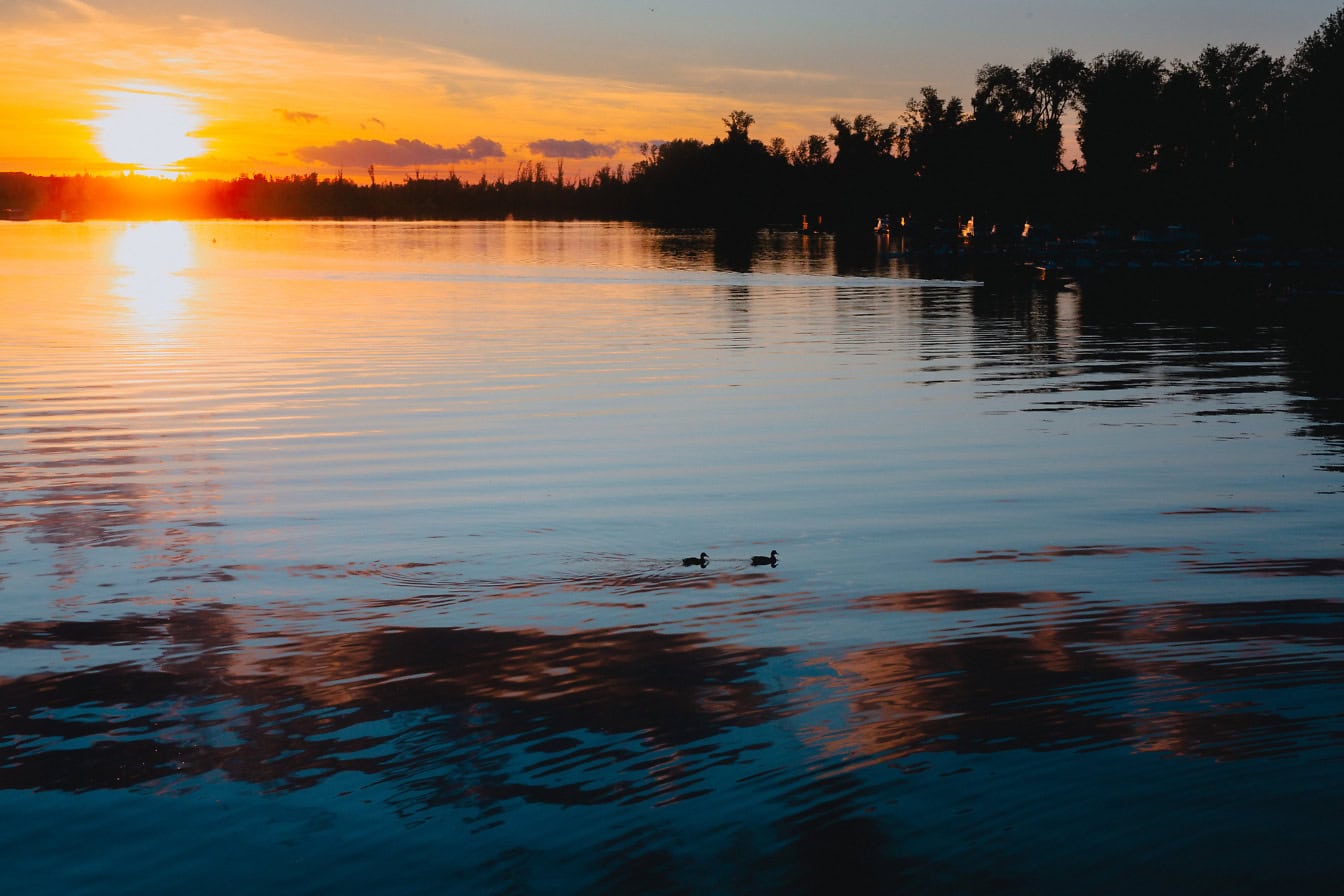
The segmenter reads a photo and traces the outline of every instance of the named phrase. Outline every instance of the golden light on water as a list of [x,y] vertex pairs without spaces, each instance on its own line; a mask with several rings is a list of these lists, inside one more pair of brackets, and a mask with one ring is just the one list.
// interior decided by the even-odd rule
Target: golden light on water
[[193,237],[185,224],[175,221],[158,221],[130,225],[117,239],[113,248],[113,262],[125,272],[115,285],[115,292],[128,301],[131,314],[138,328],[147,332],[160,332],[174,325],[181,316],[185,300],[193,293],[193,281],[182,273],[195,265]]
[[189,99],[166,91],[128,87],[107,92],[104,96],[107,104],[92,123],[99,152],[110,161],[142,169],[163,171],[186,159],[201,155],[207,150],[206,143],[194,134],[206,122]]

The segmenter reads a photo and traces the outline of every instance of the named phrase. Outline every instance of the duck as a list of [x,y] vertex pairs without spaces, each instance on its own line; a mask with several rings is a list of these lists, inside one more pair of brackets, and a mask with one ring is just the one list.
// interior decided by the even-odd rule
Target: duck
[[707,565],[708,558],[706,552],[701,552],[699,557],[691,557],[683,558],[681,562],[683,566],[698,566],[703,567]]
[[769,556],[754,555],[751,559],[752,566],[768,565],[773,567],[777,565],[778,559],[778,551],[772,550]]

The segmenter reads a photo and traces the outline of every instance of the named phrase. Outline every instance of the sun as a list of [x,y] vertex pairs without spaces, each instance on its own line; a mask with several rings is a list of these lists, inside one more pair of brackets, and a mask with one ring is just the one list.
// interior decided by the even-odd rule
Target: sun
[[166,91],[142,88],[121,88],[103,93],[105,103],[98,118],[92,122],[98,148],[104,157],[117,164],[152,170],[165,170],[186,159],[203,154],[207,144],[193,134],[206,122],[189,99]]

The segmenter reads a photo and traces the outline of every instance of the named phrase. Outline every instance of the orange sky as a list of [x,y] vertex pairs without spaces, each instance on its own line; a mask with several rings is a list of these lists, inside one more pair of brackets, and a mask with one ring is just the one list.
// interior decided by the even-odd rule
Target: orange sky
[[[562,153],[591,153],[590,159],[567,159],[570,174],[639,159],[639,142],[694,135],[709,140],[723,129],[719,120],[736,106],[726,97],[630,82],[519,70],[421,43],[378,41],[365,45],[300,40],[221,21],[184,16],[168,24],[137,22],[68,0],[0,32],[0,121],[24,123],[0,136],[0,169],[42,174],[111,173],[135,168],[227,179],[246,173],[344,173],[362,179],[370,162],[397,180],[406,171],[513,176],[521,159],[549,159],[551,170]],[[830,106],[796,108],[778,104],[771,118],[805,135],[828,126]]]
[[547,6],[516,0],[480,4],[337,0],[233,0],[229,5],[192,0],[6,0],[0,7],[0,169],[42,174],[109,173],[127,170],[224,178],[253,173],[364,177],[371,162],[384,179],[398,180],[412,172],[513,178],[520,162],[545,160],[552,173],[561,158],[570,176],[640,159],[639,144],[683,137],[710,140],[723,133],[722,118],[739,108],[756,117],[753,137],[796,144],[811,133],[829,134],[832,115],[871,114],[880,121],[899,121],[906,101],[926,83],[969,100],[977,68],[988,61],[1022,65],[1054,46],[1073,48],[1084,58],[1124,45],[1170,58],[1193,58],[1207,42],[1257,41],[1271,53],[1287,54],[1335,8],[1335,0],[1286,0],[1274,6],[1229,0],[1211,22],[1203,0],[1115,3],[1085,0],[1062,7],[1041,1],[947,0],[941,3],[790,0],[682,0],[673,6],[590,0]]

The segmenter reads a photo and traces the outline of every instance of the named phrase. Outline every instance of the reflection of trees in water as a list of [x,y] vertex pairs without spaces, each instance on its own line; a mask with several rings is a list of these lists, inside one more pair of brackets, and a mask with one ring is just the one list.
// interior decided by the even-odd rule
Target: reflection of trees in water
[[[690,796],[711,768],[738,762],[749,747],[719,739],[727,730],[772,724],[787,710],[759,679],[762,666],[781,651],[716,644],[698,635],[600,629],[566,634],[445,628],[390,629],[354,634],[261,637],[244,629],[246,610],[201,608],[103,621],[9,624],[0,629],[0,648],[76,651],[94,646],[160,651],[153,666],[130,661],[8,678],[0,689],[10,719],[0,755],[0,787],[77,791],[188,779],[214,772],[276,789],[302,788],[344,771],[397,783],[394,802],[413,812],[432,805],[490,805],[506,799],[562,805],[603,804]],[[947,640],[861,647],[824,659],[826,674],[803,679],[795,690],[800,705],[837,699],[849,709],[842,726],[804,732],[814,747],[860,765],[923,752],[983,753],[1011,749],[1068,749],[1115,744],[1221,758],[1294,753],[1330,737],[1317,704],[1344,681],[1344,604],[1328,600],[1097,608],[1068,593],[951,590],[869,595],[854,608],[875,613],[964,613],[987,609],[1032,609],[1031,628]]]
[[[1122,342],[1136,369],[1151,378],[1159,369],[1163,378],[1181,383],[1204,398],[1286,391],[1291,397],[1287,407],[1311,421],[1298,435],[1323,440],[1333,454],[1344,453],[1344,369],[1322,309],[1304,305],[1278,305],[1269,300],[1240,305],[1224,303],[1221,292],[1157,306],[1142,302],[1137,309],[1116,308],[1107,302],[1089,310],[1084,294],[1084,324],[1090,329]],[[1244,414],[1260,410],[1252,405],[1239,407]]]
[[[784,697],[764,688],[765,667],[783,651],[716,643],[698,635],[620,629],[556,633],[429,628],[318,635],[277,632],[270,616],[250,625],[248,608],[209,607],[101,621],[13,623],[0,627],[0,648],[76,657],[103,647],[158,659],[104,664],[0,679],[7,726],[0,742],[0,789],[69,792],[151,786],[161,791],[224,779],[282,792],[341,782],[409,817],[443,806],[468,810],[468,824],[490,826],[522,804],[601,808],[610,821],[579,833],[584,854],[561,857],[558,874],[595,875],[589,892],[680,891],[712,879],[726,891],[871,892],[940,872],[958,876],[945,854],[918,854],[919,799],[890,775],[958,765],[1002,751],[1155,751],[1216,760],[1335,754],[1338,748],[1337,708],[1344,679],[1344,604],[1329,599],[1125,607],[1091,603],[1077,593],[954,590],[883,593],[854,599],[852,609],[871,618],[1012,612],[1008,625],[960,627],[945,640],[869,644],[819,657]],[[555,862],[554,845],[533,842],[496,852],[483,840],[480,868],[492,879],[532,877],[539,861]],[[703,796],[714,814],[701,811],[690,838],[686,813],[645,811],[653,806]],[[958,800],[957,790],[927,779],[943,798]],[[732,795],[714,795],[716,774]]]
[[713,246],[714,267],[718,270],[747,273],[753,271],[753,256],[755,251],[757,238],[755,230],[741,231],[721,228],[715,231]]
[[[176,568],[195,561],[200,544],[210,539],[203,530],[216,524],[205,517],[215,502],[208,472],[198,468],[183,472],[180,481],[148,483],[141,471],[164,450],[162,445],[120,423],[97,425],[42,425],[27,430],[19,460],[0,464],[0,543],[6,533],[22,533],[31,544],[50,545],[54,550],[51,566],[57,582],[71,584],[89,563],[89,551],[102,548],[134,548],[143,551],[143,566]],[[141,408],[129,407],[123,411],[128,418],[144,412]],[[151,524],[158,519],[164,526],[156,532]],[[192,463],[200,458],[187,454]]]
[[149,491],[129,478],[118,477],[142,462],[138,444],[86,451],[77,442],[82,439],[115,444],[122,440],[100,428],[92,432],[82,427],[46,427],[30,431],[21,462],[5,463],[5,475],[0,480],[10,493],[0,506],[11,526],[26,530],[29,540],[67,549],[126,546],[134,542],[131,534],[144,520],[140,508]]
[[[1106,392],[1131,393],[1157,388],[1207,401],[1239,399],[1231,409],[1211,408],[1207,413],[1251,414],[1267,410],[1255,405],[1255,395],[1289,392],[1288,408],[1310,421],[1298,434],[1324,441],[1334,455],[1344,454],[1344,367],[1323,309],[1304,304],[1280,304],[1263,297],[1239,300],[1220,290],[1151,293],[1136,289],[1116,291],[1087,285],[1076,292],[1050,288],[976,289],[972,305],[974,350],[978,380],[1006,389],[1029,388],[1054,410],[1109,406],[1135,401],[1133,397],[1108,399]],[[940,315],[947,310],[936,305],[923,309],[926,316]]]
[[[1061,595],[1023,594],[1020,603],[1043,600],[1057,608],[1022,636],[982,634],[951,641],[861,648],[818,662],[826,671],[805,686],[832,690],[850,709],[844,726],[809,732],[810,739],[826,752],[844,754],[855,764],[889,760],[927,751],[978,753],[1018,749],[1070,749],[1126,744],[1136,748],[1226,759],[1293,754],[1333,741],[1334,704],[1344,683],[1344,661],[1337,656],[1344,643],[1344,602],[1321,600],[1162,605],[1075,612]],[[868,609],[917,609],[961,613],[971,606],[998,607],[1012,605],[1011,595],[956,591],[885,595],[860,600]]]
[[[1335,328],[1327,323],[1333,316],[1309,314],[1292,320],[1282,338],[1289,389],[1299,399],[1293,403],[1293,409],[1307,418],[1309,422],[1302,430],[1302,435],[1323,440],[1335,456],[1344,456],[1344,365]],[[1344,470],[1344,461],[1336,461],[1336,469]]]
[[207,608],[101,622],[13,624],[0,628],[0,647],[62,649],[98,645],[163,650],[154,667],[128,662],[64,672],[43,672],[0,681],[0,695],[12,719],[0,756],[0,787],[77,790],[193,778],[210,772],[281,789],[306,787],[345,770],[395,781],[408,810],[438,804],[486,805],[508,798],[567,805],[648,799],[674,792],[705,768],[736,760],[735,747],[684,752],[684,746],[732,727],[757,725],[773,717],[768,695],[753,674],[775,651],[714,645],[698,636],[603,630],[556,635],[527,631],[409,629],[342,635],[289,637],[266,646],[241,630],[232,610]]

